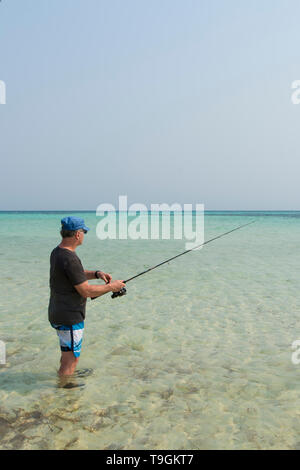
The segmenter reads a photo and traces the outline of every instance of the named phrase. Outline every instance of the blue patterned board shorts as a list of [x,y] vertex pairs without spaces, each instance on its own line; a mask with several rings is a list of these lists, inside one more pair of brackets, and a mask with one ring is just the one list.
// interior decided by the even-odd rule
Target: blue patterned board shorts
[[59,338],[61,351],[65,352],[71,350],[76,358],[80,356],[84,327],[84,321],[70,326],[51,324],[52,327],[56,329],[57,334]]

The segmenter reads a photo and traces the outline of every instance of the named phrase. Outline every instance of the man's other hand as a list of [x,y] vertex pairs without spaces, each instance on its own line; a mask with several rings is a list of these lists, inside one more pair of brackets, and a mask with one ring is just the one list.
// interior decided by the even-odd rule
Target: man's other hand
[[100,279],[105,280],[103,281],[107,284],[111,282],[112,278],[112,276],[110,274],[102,272],[103,271],[98,271],[99,275],[98,273]]

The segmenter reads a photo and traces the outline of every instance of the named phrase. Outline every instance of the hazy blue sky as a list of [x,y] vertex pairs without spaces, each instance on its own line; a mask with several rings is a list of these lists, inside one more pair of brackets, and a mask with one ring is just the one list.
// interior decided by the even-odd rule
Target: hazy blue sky
[[6,81],[7,103],[0,106],[0,143],[1,165],[0,210],[94,209],[102,202],[117,203],[118,195],[127,194],[129,203],[204,203],[207,209],[300,209],[300,105],[291,104],[291,83],[300,78],[300,0],[122,0],[3,0],[0,4],[0,80]]

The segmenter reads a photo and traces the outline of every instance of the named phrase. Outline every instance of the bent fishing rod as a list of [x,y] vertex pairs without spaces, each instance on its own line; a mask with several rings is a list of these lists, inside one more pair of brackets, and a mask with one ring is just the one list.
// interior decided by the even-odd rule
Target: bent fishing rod
[[[219,235],[207,241],[203,242],[203,243],[170,258],[134,276],[128,279],[123,281],[126,284],[130,281],[147,273],[177,258],[197,249],[203,246],[227,235],[242,228],[247,226],[256,222],[257,221],[251,221],[250,223],[244,224],[233,229],[229,231]],[[115,292],[110,296],[113,298],[119,297],[125,295],[127,291],[125,287],[123,287],[120,291],[116,292]],[[92,300],[93,300],[97,297],[93,297]]]

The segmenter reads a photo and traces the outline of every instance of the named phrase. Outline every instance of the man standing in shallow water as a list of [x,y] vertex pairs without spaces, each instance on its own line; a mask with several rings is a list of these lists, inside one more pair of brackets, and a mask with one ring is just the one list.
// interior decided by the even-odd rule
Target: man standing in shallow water
[[[50,258],[50,296],[48,312],[48,317],[52,327],[56,329],[60,341],[61,355],[60,368],[58,372],[61,377],[72,375],[79,360],[81,349],[84,326],[86,303],[87,297],[98,297],[110,292],[118,292],[126,285],[120,280],[113,281],[110,275],[99,270],[93,271],[84,270],[80,260],[75,252],[76,248],[83,243],[84,236],[90,229],[86,227],[83,219],[75,217],[66,217],[61,220],[62,227],[61,230],[62,241],[52,252]],[[106,285],[90,285],[87,281],[92,279],[101,279],[105,281]]]

